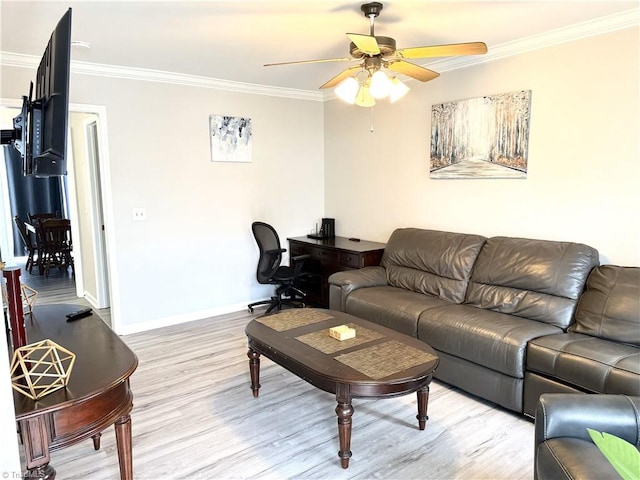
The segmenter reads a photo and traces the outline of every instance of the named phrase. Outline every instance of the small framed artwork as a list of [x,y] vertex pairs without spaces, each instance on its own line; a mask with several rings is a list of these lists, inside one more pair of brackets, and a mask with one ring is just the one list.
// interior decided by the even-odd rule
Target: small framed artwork
[[250,118],[216,115],[209,115],[209,121],[211,152],[211,162],[224,162],[247,163],[252,161],[252,121]]
[[430,178],[437,179],[526,178],[528,167],[528,143],[530,119],[531,90],[525,90],[503,94],[492,95],[434,105],[432,107],[430,166]]

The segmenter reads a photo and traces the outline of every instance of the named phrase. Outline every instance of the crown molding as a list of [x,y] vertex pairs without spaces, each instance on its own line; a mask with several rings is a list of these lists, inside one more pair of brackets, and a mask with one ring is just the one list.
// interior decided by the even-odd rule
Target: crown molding
[[[607,33],[640,25],[640,7],[626,11],[520,39],[490,47],[487,54],[480,56],[470,56],[444,59],[423,64],[423,66],[444,72],[492,61],[547,47]],[[164,83],[244,93],[317,101],[336,99],[334,91],[322,92],[294,89],[247,83],[163,71],[76,61],[71,62],[71,72],[76,74],[97,76]],[[4,66],[36,69],[41,58],[35,56],[1,51],[0,56],[0,65]]]
[[479,64],[565,43],[593,36],[601,35],[628,28],[640,26],[640,8],[635,8],[630,10],[561,28],[552,30],[539,34],[489,47],[488,53],[481,56],[471,56],[450,58],[428,62],[421,65],[439,71],[444,72]]
[[[317,101],[324,101],[322,93],[311,91],[278,87],[231,81],[199,76],[156,70],[92,63],[88,62],[72,61],[70,66],[71,72],[75,74],[96,76],[163,83],[244,93]],[[36,56],[2,51],[0,55],[0,65],[12,67],[36,69],[41,59]]]

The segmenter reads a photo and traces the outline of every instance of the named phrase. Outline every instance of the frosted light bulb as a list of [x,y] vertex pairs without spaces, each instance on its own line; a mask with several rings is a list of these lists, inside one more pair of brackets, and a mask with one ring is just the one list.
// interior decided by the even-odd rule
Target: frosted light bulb
[[359,87],[358,81],[353,77],[348,77],[339,84],[335,89],[335,93],[339,98],[347,103],[351,104],[355,103]]
[[389,94],[392,86],[391,82],[387,76],[382,70],[377,70],[371,78],[370,92],[373,97],[377,99],[381,99],[387,97]]
[[395,76],[391,81],[390,99],[391,103],[393,103],[404,96],[411,88],[408,87]]

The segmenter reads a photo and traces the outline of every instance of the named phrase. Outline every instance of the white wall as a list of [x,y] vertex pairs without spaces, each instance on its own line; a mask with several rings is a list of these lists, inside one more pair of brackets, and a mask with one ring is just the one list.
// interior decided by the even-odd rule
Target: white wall
[[[70,87],[70,103],[104,105],[108,113],[108,143],[111,185],[111,208],[113,219],[108,255],[116,258],[116,270],[109,272],[118,297],[112,299],[112,320],[118,333],[125,333],[242,309],[249,301],[269,297],[272,287],[257,285],[255,274],[258,252],[249,227],[253,220],[263,220],[274,225],[282,237],[302,235],[323,216],[323,107],[321,102],[256,95],[152,82],[119,79],[73,74]],[[211,163],[207,117],[211,114],[251,117],[253,124],[253,162],[246,164]],[[34,72],[28,69],[3,67],[0,98],[16,98],[25,93]],[[147,222],[132,222],[132,208],[146,208]]]
[[[582,242],[599,249],[602,263],[640,265],[640,238],[639,61],[639,33],[637,27],[548,48],[476,66],[444,73],[437,79],[427,83],[411,82],[412,91],[396,104],[382,103],[375,107],[375,132],[369,133],[371,110],[348,106],[337,100],[325,103],[325,215],[336,217],[337,229],[343,235],[385,241],[396,227],[413,226],[462,232]],[[437,103],[525,89],[532,89],[532,99],[528,178],[521,180],[429,180],[431,106]]]

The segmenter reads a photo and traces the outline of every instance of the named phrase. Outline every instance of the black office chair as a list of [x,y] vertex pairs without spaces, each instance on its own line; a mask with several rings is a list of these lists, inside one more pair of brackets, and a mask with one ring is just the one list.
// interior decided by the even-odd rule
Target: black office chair
[[282,254],[288,250],[281,247],[280,241],[277,233],[271,225],[261,222],[253,222],[252,231],[259,248],[260,254],[257,269],[257,279],[260,284],[278,285],[274,294],[270,299],[249,304],[248,309],[251,314],[255,306],[262,305],[269,305],[265,313],[270,313],[273,309],[281,310],[284,304],[296,307],[305,307],[303,300],[306,295],[299,287],[302,276],[302,269],[304,261],[310,255],[304,255],[293,257],[294,267],[280,265],[282,260]]

